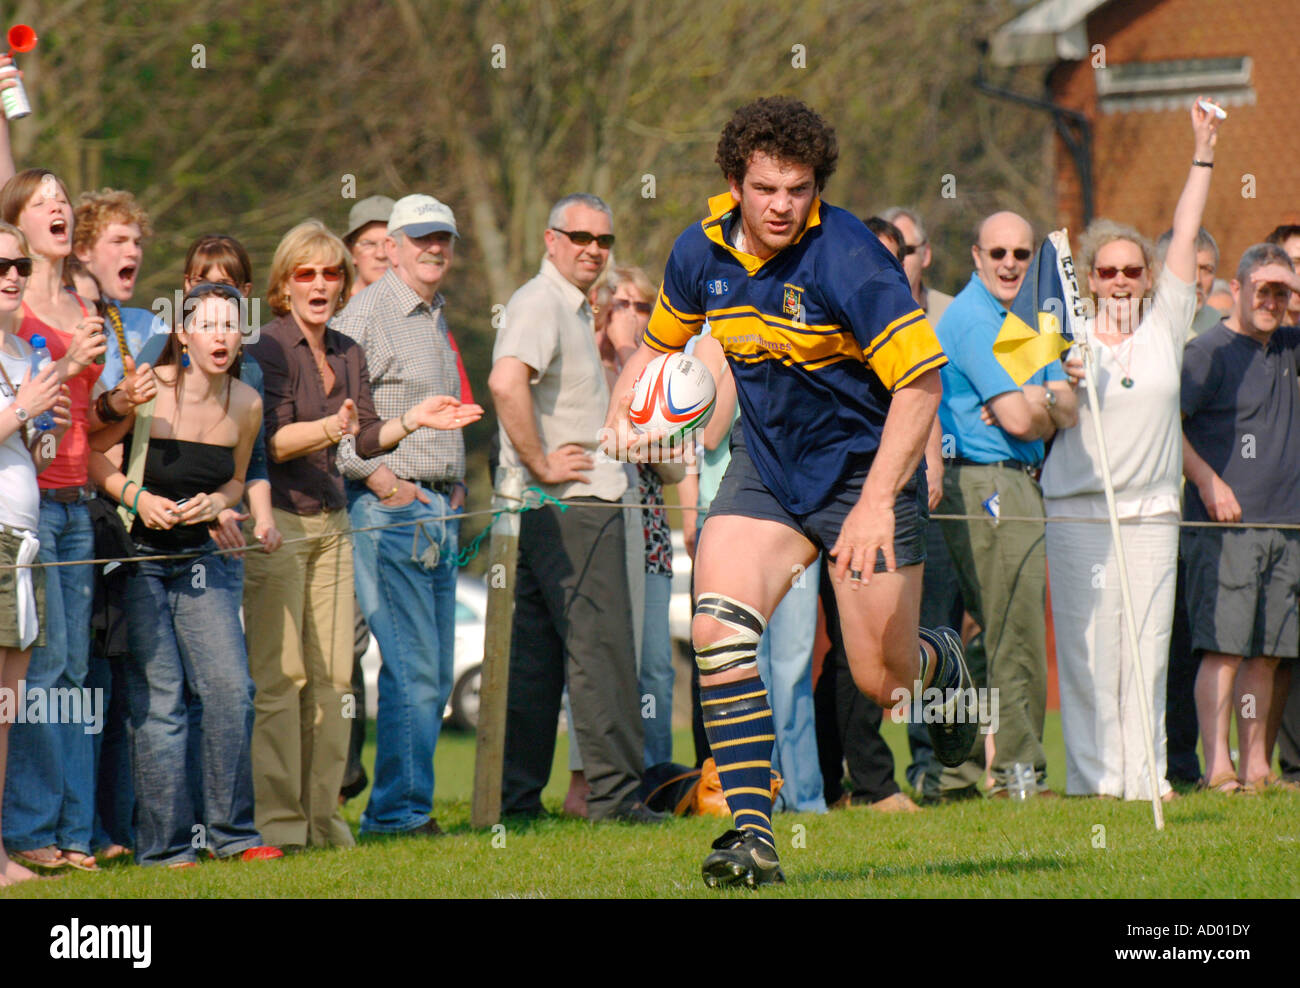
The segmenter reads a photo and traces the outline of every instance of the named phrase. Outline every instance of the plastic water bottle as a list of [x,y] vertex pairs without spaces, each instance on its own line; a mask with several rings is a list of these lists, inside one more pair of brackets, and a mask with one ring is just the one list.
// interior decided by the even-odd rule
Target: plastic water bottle
[[1024,763],[1015,763],[1013,766],[1012,775],[1008,785],[1008,791],[1011,799],[1019,801],[1025,801],[1036,793],[1036,774],[1032,765]]
[[[31,363],[31,374],[34,379],[52,359],[44,337],[38,334],[34,334],[30,341],[33,348],[33,352],[30,359]],[[56,425],[51,412],[47,410],[35,418],[33,423],[36,430],[40,432],[52,431]]]

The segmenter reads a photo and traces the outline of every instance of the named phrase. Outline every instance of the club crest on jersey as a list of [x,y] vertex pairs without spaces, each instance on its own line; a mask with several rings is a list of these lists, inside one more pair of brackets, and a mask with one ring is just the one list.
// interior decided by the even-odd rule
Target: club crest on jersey
[[797,321],[803,321],[805,312],[803,304],[803,289],[789,284],[785,284],[783,296],[783,310],[786,315]]
[[709,295],[720,296],[726,294],[729,290],[729,283],[727,279],[713,279],[707,282],[707,291]]

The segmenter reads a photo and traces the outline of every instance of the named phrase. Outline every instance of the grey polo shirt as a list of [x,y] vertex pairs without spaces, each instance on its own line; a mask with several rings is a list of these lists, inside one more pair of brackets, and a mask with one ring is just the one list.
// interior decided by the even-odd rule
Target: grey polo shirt
[[[628,486],[623,464],[599,454],[599,441],[611,397],[595,339],[592,311],[583,292],[566,279],[549,260],[543,260],[539,274],[517,290],[506,305],[505,322],[497,334],[492,361],[514,356],[533,370],[530,380],[534,419],[543,450],[548,454],[567,444],[577,444],[594,454],[596,462],[587,482],[537,486],[553,497],[591,496],[617,502]],[[501,427],[501,466],[523,468],[530,486],[537,482],[522,464],[505,428]]]

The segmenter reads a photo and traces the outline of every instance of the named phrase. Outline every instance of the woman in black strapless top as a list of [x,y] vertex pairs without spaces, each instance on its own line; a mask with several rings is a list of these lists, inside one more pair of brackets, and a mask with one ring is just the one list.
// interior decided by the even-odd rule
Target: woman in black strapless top
[[[237,563],[218,553],[208,527],[221,511],[240,503],[251,449],[263,415],[257,391],[237,380],[241,339],[237,304],[220,292],[199,297],[183,328],[170,338],[156,369],[159,385],[141,486],[130,480],[101,454],[93,454],[90,473],[99,485],[136,515],[131,531],[139,556],[168,555],[178,558],[136,561],[128,586],[126,610],[131,651],[126,672],[137,812],[136,861],[182,868],[196,863],[195,833],[203,834],[202,849],[218,859],[241,854],[245,859],[279,857],[278,849],[264,847],[253,822],[253,791],[249,741],[253,721],[252,687],[239,615],[242,582]],[[186,769],[188,693],[201,703],[200,773],[204,819],[197,819]]]

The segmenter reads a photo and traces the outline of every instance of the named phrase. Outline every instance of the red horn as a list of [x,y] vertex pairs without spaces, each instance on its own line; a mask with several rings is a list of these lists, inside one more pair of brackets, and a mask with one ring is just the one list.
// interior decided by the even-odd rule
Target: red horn
[[12,52],[29,52],[36,46],[38,38],[33,28],[24,24],[18,24],[10,28],[8,32],[8,42]]

